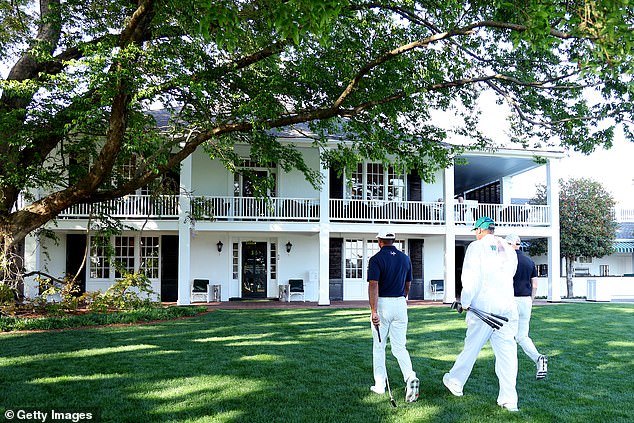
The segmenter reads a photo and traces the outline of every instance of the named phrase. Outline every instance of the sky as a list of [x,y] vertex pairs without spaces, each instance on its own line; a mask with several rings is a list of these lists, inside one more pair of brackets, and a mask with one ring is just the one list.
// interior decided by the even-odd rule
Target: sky
[[[612,148],[608,150],[599,149],[589,155],[584,155],[580,153],[569,153],[561,160],[559,168],[560,177],[566,180],[572,178],[589,178],[601,183],[607,191],[611,193],[619,206],[634,208],[634,143],[626,140],[623,134],[619,131]],[[535,194],[535,187],[537,183],[546,183],[546,166],[536,169],[513,178],[512,197],[523,198],[532,198]]]

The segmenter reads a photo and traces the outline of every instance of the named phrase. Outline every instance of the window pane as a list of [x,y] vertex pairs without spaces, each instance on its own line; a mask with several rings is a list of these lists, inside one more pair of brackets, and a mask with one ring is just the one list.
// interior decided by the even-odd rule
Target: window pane
[[109,238],[96,236],[90,236],[90,278],[109,278],[109,267],[108,248]]
[[345,253],[345,277],[356,279],[363,278],[363,240],[345,240],[344,255]]
[[390,166],[388,170],[388,200],[393,201],[405,201],[405,178],[403,174],[397,173],[394,167]]
[[115,277],[122,277],[121,269],[130,273],[134,272],[134,237],[122,236],[115,236],[115,251],[114,258],[117,265],[115,268]]
[[141,237],[140,242],[140,271],[149,278],[159,278],[159,237]]
[[384,174],[383,165],[379,163],[367,163],[367,187],[366,191],[368,195],[367,199],[384,200]]

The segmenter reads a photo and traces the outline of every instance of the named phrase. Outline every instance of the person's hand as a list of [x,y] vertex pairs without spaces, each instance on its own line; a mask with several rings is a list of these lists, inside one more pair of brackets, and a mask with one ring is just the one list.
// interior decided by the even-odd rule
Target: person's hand
[[463,308],[461,303],[457,301],[454,301],[451,306],[451,309],[453,309],[457,310],[458,313],[462,313],[463,312]]
[[377,312],[375,311],[376,312],[372,312],[371,316],[371,320],[373,324],[373,325],[378,326],[380,323],[380,318]]

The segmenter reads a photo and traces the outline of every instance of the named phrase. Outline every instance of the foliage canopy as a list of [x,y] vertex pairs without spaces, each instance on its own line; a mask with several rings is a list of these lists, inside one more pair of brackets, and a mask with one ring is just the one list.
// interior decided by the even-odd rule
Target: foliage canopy
[[[434,171],[451,163],[456,151],[445,143],[451,133],[467,137],[480,148],[492,141],[477,128],[481,115],[475,103],[482,91],[491,91],[512,110],[510,140],[525,145],[556,143],[585,152],[611,144],[615,124],[624,124],[626,136],[631,137],[634,7],[623,0],[574,0],[544,2],[540,0],[453,0],[444,2],[343,0],[243,0],[189,1],[14,0],[0,4],[0,61],[10,70],[0,82],[0,229],[9,246],[74,204],[97,202],[126,195],[158,178],[200,147],[233,170],[238,159],[233,150],[234,143],[250,143],[253,155],[286,169],[297,168],[316,185],[320,176],[305,164],[296,149],[273,138],[271,130],[308,124],[313,143],[322,149],[323,160],[331,166],[349,165],[364,158],[395,161],[429,180]],[[148,109],[159,102],[173,114],[168,126],[158,129]],[[435,110],[452,112],[459,117],[451,131],[433,116]],[[41,195],[16,208],[21,191],[37,190]],[[135,157],[134,174],[117,178],[117,169],[128,162]],[[332,133],[343,135],[347,143],[329,144]],[[597,126],[608,118],[608,126]]]

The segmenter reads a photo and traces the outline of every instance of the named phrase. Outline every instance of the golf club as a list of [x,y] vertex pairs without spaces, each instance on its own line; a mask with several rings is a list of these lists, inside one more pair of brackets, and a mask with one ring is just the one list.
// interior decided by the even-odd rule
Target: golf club
[[503,316],[488,312],[485,312],[481,310],[470,307],[470,309],[475,310],[489,317],[494,317],[494,318],[503,320],[504,322],[508,322],[508,318],[507,318]]
[[[390,398],[390,402],[393,407],[397,407],[396,401],[394,400],[389,383],[389,379],[387,373],[387,369],[385,369],[385,379],[389,396]],[[381,343],[381,337],[378,323],[377,325],[374,325],[377,332],[378,338],[379,343]]]
[[485,323],[495,330],[497,330],[501,328],[503,324],[502,322],[493,319],[482,314],[479,310],[475,309],[468,309],[473,313]]
[[478,309],[474,307],[469,307],[469,310],[473,310],[488,318],[502,326],[505,324],[501,322],[503,321],[506,322],[510,321],[507,318],[498,314],[487,312],[489,311],[483,311]]
[[397,407],[397,404],[392,395],[391,388],[390,389],[389,379],[387,373],[387,369],[385,369],[385,376],[388,393],[390,398],[390,402],[393,407]]

